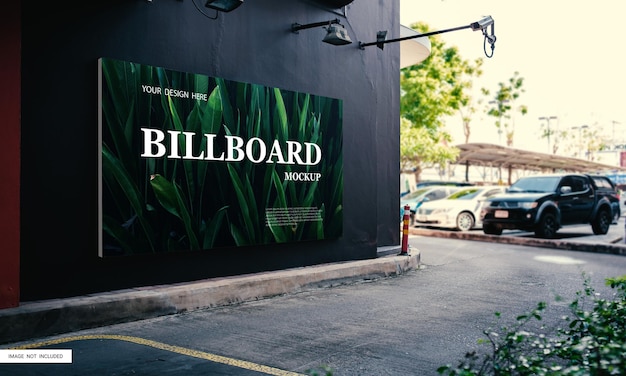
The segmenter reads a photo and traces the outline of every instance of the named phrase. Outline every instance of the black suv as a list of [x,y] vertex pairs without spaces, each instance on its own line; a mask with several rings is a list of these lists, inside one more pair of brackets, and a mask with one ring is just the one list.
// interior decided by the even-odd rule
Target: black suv
[[595,184],[598,189],[608,192],[608,197],[611,203],[613,218],[613,224],[617,224],[619,219],[621,216],[620,193],[615,183],[609,178],[605,176],[601,175],[590,175],[593,179]]
[[614,216],[613,202],[618,194],[611,180],[604,176],[572,173],[573,174],[556,174],[522,177],[508,188],[505,194],[494,196],[486,201],[481,212],[484,234],[500,235],[504,229],[516,229],[535,232],[538,237],[547,238],[553,238],[562,226],[574,224],[591,224],[594,234],[606,234]]

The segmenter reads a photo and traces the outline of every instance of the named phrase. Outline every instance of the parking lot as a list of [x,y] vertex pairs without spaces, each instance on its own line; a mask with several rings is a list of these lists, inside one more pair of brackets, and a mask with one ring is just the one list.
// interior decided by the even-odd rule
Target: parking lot
[[[494,311],[500,312],[506,323],[536,304],[538,300],[553,302],[556,293],[567,301],[582,287],[581,270],[590,274],[594,286],[603,292],[603,278],[623,274],[626,259],[622,256],[536,247],[524,245],[479,241],[480,231],[469,231],[475,241],[461,241],[452,236],[460,231],[431,231],[430,236],[409,235],[409,244],[421,254],[422,266],[396,278],[381,278],[324,288],[317,288],[239,304],[204,309],[35,339],[5,347],[23,346],[28,349],[72,349],[72,364],[0,364],[0,375],[41,375],[96,374],[121,375],[139,374],[202,375],[305,375],[311,369],[329,366],[335,376],[378,375],[436,375],[437,367],[461,359],[466,352],[477,348],[477,340],[483,337],[483,330],[494,324]],[[594,237],[586,226],[563,233],[563,243],[580,244]],[[559,321],[568,305],[556,302],[555,311],[544,314],[544,321],[552,324]],[[534,239],[508,233],[498,239]]]

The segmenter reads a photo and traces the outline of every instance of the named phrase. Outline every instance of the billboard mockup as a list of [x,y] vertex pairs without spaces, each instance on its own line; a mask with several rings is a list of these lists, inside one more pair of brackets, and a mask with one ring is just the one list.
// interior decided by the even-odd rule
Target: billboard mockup
[[99,75],[99,251],[100,257],[205,250],[221,248],[331,239],[341,237],[343,229],[343,207],[342,100],[230,80],[105,58],[98,61]]

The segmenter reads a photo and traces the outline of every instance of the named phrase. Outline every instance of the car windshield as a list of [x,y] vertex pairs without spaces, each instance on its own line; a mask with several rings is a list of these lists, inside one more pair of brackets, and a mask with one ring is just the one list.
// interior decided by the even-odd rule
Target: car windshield
[[472,188],[470,189],[464,189],[454,193],[448,197],[448,199],[453,200],[459,199],[462,200],[470,200],[476,197],[481,191],[481,189],[476,188]]
[[510,192],[554,192],[561,178],[557,177],[545,176],[547,177],[542,177],[522,178],[513,184],[509,189]]
[[422,188],[424,189],[419,189],[401,198],[404,200],[410,200],[414,199],[419,198],[425,194],[430,188]]

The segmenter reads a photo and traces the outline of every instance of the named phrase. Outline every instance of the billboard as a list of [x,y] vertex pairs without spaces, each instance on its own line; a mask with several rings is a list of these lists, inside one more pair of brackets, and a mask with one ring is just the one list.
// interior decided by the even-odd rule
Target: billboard
[[209,251],[216,248],[250,246],[340,238],[343,230],[343,206],[342,100],[230,80],[101,57],[98,62],[99,102],[99,257],[190,251]]

